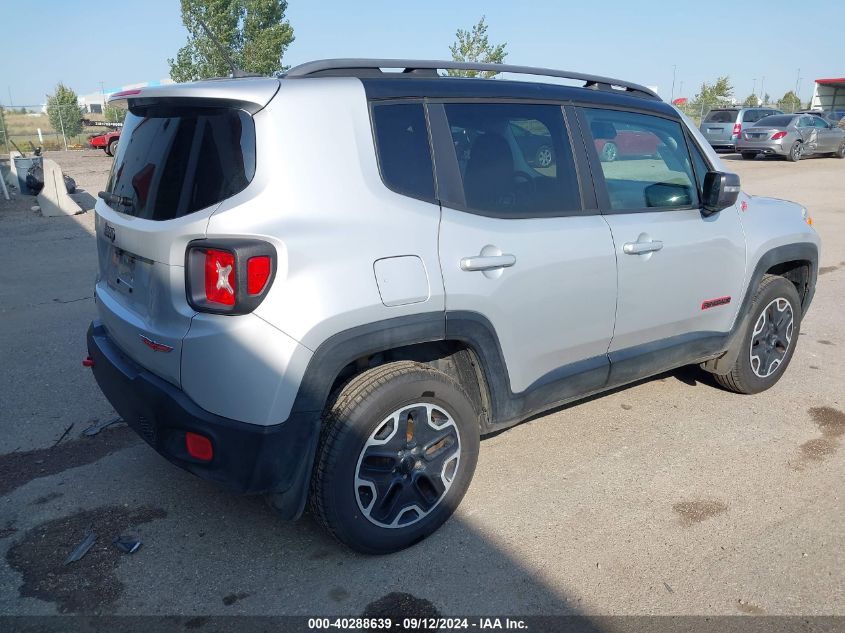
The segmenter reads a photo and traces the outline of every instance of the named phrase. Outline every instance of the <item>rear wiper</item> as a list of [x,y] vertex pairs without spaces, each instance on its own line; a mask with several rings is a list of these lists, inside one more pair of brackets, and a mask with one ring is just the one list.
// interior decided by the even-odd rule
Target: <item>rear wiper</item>
[[98,193],[98,197],[104,200],[108,204],[115,204],[125,206],[132,206],[133,204],[132,199],[127,197],[121,196],[110,192],[100,191]]

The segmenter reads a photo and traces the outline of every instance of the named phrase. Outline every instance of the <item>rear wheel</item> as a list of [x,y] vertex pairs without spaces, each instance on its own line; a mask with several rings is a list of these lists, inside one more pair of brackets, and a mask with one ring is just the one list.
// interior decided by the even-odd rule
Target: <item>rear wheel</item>
[[743,159],[748,160],[752,160],[756,158],[757,154],[756,152],[742,152],[741,155]]
[[800,334],[801,311],[800,299],[794,285],[784,277],[765,275],[750,305],[750,316],[746,331],[738,342],[739,354],[730,372],[724,375],[714,375],[715,380],[723,387],[734,392],[746,394],[758,393],[772,387],[782,376],[792,357]]
[[786,157],[788,161],[792,162],[796,162],[800,160],[803,154],[803,144],[797,141],[793,143],[793,144],[789,152]]
[[109,156],[115,156],[117,148],[118,142],[117,140],[112,140],[108,143],[107,147],[106,152]]
[[473,476],[479,449],[478,416],[470,400],[461,387],[448,376],[420,363],[401,361],[371,369],[352,379],[343,389],[326,417],[312,482],[311,505],[317,520],[341,542],[362,553],[381,554],[395,552],[421,541],[441,526],[451,515],[460,502]]
[[600,158],[602,162],[613,162],[617,158],[618,154],[618,149],[614,142],[606,142],[602,149],[600,153]]

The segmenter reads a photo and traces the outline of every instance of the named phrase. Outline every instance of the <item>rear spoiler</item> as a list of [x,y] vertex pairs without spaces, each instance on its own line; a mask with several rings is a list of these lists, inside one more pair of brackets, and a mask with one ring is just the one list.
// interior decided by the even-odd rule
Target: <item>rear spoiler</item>
[[247,78],[206,80],[204,81],[129,89],[114,93],[108,99],[108,103],[119,107],[130,108],[153,104],[180,106],[193,105],[200,107],[226,106],[241,109],[253,114],[264,108],[279,90],[280,83],[279,79],[263,77],[257,78]]

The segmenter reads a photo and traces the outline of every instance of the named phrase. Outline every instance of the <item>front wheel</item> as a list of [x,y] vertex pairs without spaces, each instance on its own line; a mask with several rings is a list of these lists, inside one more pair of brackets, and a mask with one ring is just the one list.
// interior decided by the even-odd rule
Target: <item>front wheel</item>
[[734,392],[746,394],[759,393],[773,386],[782,376],[792,357],[799,337],[801,318],[801,304],[796,288],[789,280],[779,276],[765,275],[750,305],[750,316],[746,330],[738,342],[739,354],[730,372],[725,375],[714,375],[715,380],[723,387]]
[[373,368],[352,379],[340,392],[325,420],[311,487],[311,506],[318,521],[341,542],[362,553],[383,554],[398,551],[419,542],[435,531],[451,516],[463,497],[472,479],[479,451],[478,416],[470,399],[459,385],[448,376],[424,364],[408,361],[400,361]]
[[845,159],[845,141],[842,142],[842,143],[834,154],[834,157],[837,158],[841,159]]

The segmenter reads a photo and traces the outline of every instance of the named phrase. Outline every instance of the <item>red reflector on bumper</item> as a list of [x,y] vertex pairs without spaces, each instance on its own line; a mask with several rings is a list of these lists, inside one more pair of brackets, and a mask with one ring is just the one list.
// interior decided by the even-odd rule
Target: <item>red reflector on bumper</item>
[[207,437],[191,432],[187,432],[185,436],[186,445],[186,449],[189,455],[196,459],[204,461],[210,461],[213,457],[213,448],[211,442]]
[[89,356],[84,359],[83,358],[82,364],[85,368],[86,367],[90,368],[94,366],[94,359]]

